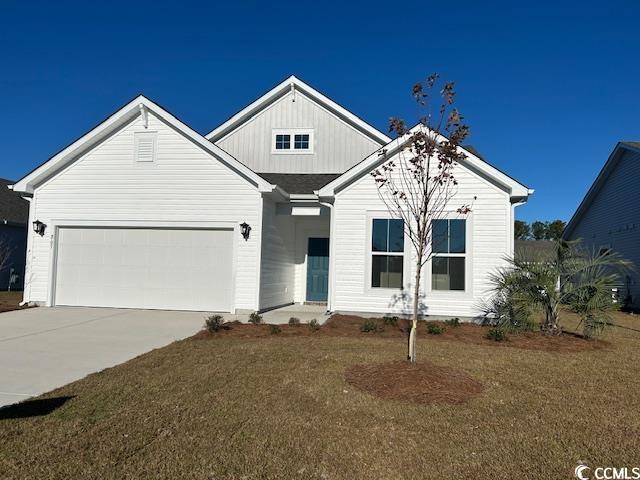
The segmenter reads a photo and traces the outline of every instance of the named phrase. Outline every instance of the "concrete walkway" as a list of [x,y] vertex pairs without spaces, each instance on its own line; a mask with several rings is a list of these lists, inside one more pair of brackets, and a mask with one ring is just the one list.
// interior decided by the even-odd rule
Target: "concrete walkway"
[[45,392],[82,378],[89,374],[117,365],[146,352],[194,334],[203,326],[206,313],[197,312],[71,307],[42,307],[31,309],[0,313],[0,406],[11,404]]

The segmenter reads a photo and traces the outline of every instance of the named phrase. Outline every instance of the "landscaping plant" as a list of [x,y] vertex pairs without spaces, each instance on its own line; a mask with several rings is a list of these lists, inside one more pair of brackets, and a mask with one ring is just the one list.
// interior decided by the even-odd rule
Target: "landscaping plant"
[[385,329],[380,325],[373,319],[365,319],[361,327],[360,328],[361,332],[366,333],[372,333],[381,332]]
[[252,312],[249,317],[248,322],[254,324],[254,325],[261,324],[263,321],[263,317],[259,314],[256,312]]
[[224,319],[222,315],[216,315],[218,314],[209,316],[205,320],[205,328],[211,333],[219,331],[223,327],[224,323]]
[[439,335],[445,332],[445,327],[439,325],[434,323],[427,323],[427,333],[433,335]]
[[383,324],[386,326],[394,326],[394,327],[398,325],[399,317],[397,316],[384,316],[383,319]]
[[291,317],[288,322],[288,325],[291,326],[296,326],[296,327],[300,326],[301,323],[299,318],[295,317]]
[[272,324],[270,326],[270,333],[273,334],[279,334],[283,331],[281,329],[278,325]]
[[[408,341],[408,359],[414,364],[416,360],[416,338],[421,299],[421,275],[424,267],[433,255],[432,236],[432,224],[435,219],[451,218],[452,211],[463,217],[472,210],[468,203],[452,209],[450,204],[457,192],[458,183],[454,174],[456,165],[467,157],[460,147],[469,133],[469,128],[462,121],[463,117],[454,106],[455,97],[454,82],[445,83],[437,94],[439,76],[433,73],[426,80],[415,85],[411,91],[420,109],[425,110],[416,127],[409,129],[403,120],[394,117],[390,121],[390,129],[399,139],[399,147],[381,151],[381,156],[385,161],[370,173],[378,186],[379,195],[393,218],[403,220],[405,233],[413,248],[414,271],[412,324]],[[442,100],[436,111],[431,112],[432,100],[439,95]]]
[[308,324],[309,327],[311,331],[317,331],[320,329],[320,325],[317,319],[313,318]]
[[612,289],[619,284],[621,272],[630,268],[631,264],[613,252],[601,254],[581,248],[578,242],[568,242],[562,240],[556,243],[554,258],[525,259],[517,256],[509,260],[509,265],[491,276],[494,290],[494,297],[485,312],[498,318],[498,324],[524,322],[533,307],[543,311],[544,319],[540,329],[546,334],[555,335],[562,333],[559,323],[559,309],[562,304],[566,304],[581,317],[585,336],[592,337],[602,332],[607,322],[607,314],[617,306],[612,297]]
[[501,328],[497,327],[492,327],[494,328],[491,328],[487,331],[486,338],[498,342],[506,341],[507,339],[507,335],[505,330]]
[[453,318],[445,320],[445,324],[447,325],[455,328],[460,326],[460,320],[458,317],[454,317],[456,318]]

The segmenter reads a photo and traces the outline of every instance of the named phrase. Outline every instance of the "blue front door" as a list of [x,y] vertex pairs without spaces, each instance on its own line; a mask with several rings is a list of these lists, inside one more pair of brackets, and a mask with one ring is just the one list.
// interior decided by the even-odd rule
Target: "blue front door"
[[307,284],[306,301],[326,302],[328,295],[328,280],[329,258],[329,238],[308,238],[308,244],[307,267]]

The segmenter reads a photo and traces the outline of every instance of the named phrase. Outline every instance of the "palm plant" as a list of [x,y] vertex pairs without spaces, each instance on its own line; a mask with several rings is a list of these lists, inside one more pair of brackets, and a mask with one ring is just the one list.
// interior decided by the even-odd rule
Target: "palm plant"
[[608,312],[616,307],[611,294],[613,288],[619,284],[620,272],[630,268],[630,263],[611,251],[602,255],[580,248],[577,242],[569,242],[561,240],[556,243],[553,256],[546,258],[527,255],[508,259],[509,265],[492,275],[494,299],[491,303],[494,315],[501,312],[504,317],[510,317],[511,323],[528,308],[537,308],[545,314],[541,329],[545,333],[551,335],[560,334],[559,317],[560,305],[565,304],[579,314],[584,324],[585,336],[590,337],[600,333],[606,324]]

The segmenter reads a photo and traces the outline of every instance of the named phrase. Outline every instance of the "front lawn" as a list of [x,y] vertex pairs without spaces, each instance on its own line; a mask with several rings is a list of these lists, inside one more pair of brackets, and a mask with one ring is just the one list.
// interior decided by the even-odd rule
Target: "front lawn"
[[462,341],[420,333],[418,359],[460,371],[481,383],[483,391],[462,404],[416,404],[382,399],[360,391],[345,381],[345,372],[354,365],[400,360],[406,355],[404,340],[370,335],[357,338],[327,335],[268,335],[257,339],[230,335],[200,336],[180,341],[42,396],[53,400],[23,408],[0,409],[0,478],[15,479],[229,478],[426,479],[470,478],[491,479],[518,478],[570,479],[579,459],[591,466],[640,466],[640,322],[625,314],[615,314],[617,323],[629,329],[611,327],[605,336],[610,346],[577,352],[557,352]]

